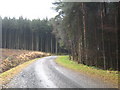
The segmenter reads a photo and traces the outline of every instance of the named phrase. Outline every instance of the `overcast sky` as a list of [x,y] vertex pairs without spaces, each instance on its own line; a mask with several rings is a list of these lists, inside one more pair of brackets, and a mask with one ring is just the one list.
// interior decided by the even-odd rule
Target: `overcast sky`
[[54,17],[57,13],[52,9],[50,8],[55,6],[51,4],[53,3],[52,2],[56,1],[54,0],[0,0],[0,16],[5,17],[5,16],[10,17],[14,17],[18,18],[19,16],[23,16],[24,18],[35,19],[39,18],[42,19],[47,17],[49,18]]

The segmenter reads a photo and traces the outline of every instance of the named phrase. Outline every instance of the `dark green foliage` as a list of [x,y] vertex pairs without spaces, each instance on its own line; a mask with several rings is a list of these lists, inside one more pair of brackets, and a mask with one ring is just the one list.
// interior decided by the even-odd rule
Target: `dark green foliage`
[[[23,17],[19,17],[19,19],[11,18],[4,17],[6,18],[2,19],[2,48],[19,49],[33,50],[46,52],[57,53],[61,53],[62,49],[59,45],[57,41],[56,40],[55,36],[51,33],[52,31],[52,27],[49,21],[47,20],[49,19],[42,19],[44,20],[36,19],[32,20],[32,21],[27,19],[23,19]],[[56,43],[58,44],[56,47]],[[57,49],[59,50],[56,50]]]
[[[68,49],[70,53],[71,59],[83,64],[87,65],[94,66],[104,69],[108,69],[111,68],[114,70],[118,70],[118,39],[117,35],[118,29],[118,17],[120,16],[118,12],[119,10],[119,3],[112,3],[102,2],[104,3],[96,2],[95,3],[89,2],[85,3],[81,2],[62,2],[60,3],[56,3],[56,8],[59,13],[59,15],[54,19],[54,23],[58,23],[58,22],[60,23],[55,25],[58,25],[53,28],[57,28],[58,33],[61,33],[61,31],[63,35],[59,36],[60,40],[62,40],[64,44]],[[59,12],[63,12],[62,14]]]

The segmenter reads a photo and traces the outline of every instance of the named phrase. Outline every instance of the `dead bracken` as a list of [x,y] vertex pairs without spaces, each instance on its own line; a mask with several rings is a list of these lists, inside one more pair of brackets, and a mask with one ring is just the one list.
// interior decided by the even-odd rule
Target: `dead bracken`
[[25,62],[33,59],[42,57],[47,56],[51,56],[49,55],[51,54],[47,53],[36,51],[20,50],[18,50],[10,49],[12,50],[8,49],[2,49],[2,61],[0,67],[1,68],[0,73],[4,72],[12,68]]

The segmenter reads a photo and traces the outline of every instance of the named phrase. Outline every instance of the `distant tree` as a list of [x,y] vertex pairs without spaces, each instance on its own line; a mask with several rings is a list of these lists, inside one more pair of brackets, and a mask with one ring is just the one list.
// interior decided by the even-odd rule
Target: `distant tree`
[[3,23],[2,21],[2,48],[8,48],[17,49],[21,49],[34,50],[46,52],[56,53],[56,54],[60,52],[60,50],[59,52],[60,47],[56,39],[54,34],[52,34],[52,30],[53,28],[50,22],[47,18],[42,20],[38,19],[31,20],[27,19],[25,19],[21,16],[20,18],[19,16],[19,19],[14,18],[10,18],[4,17],[6,18],[2,19]]

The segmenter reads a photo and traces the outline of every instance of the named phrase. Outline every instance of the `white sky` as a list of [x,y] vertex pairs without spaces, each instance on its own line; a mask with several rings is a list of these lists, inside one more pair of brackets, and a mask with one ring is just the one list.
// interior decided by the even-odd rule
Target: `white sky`
[[18,18],[19,16],[23,16],[24,18],[35,19],[39,18],[42,19],[47,17],[49,18],[54,17],[57,13],[52,9],[50,8],[55,6],[51,4],[53,3],[52,2],[56,1],[54,0],[0,0],[0,15],[2,18],[6,16],[9,17],[14,17]]

